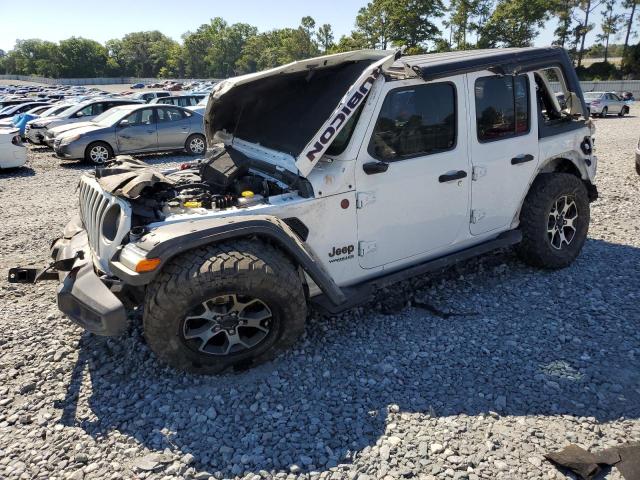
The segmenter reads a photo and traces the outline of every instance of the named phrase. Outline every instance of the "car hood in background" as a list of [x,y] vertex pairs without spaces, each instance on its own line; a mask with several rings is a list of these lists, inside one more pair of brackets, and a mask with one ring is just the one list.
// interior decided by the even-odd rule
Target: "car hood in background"
[[66,130],[56,135],[56,138],[64,138],[74,136],[80,134],[85,134],[105,129],[110,127],[104,127],[97,124],[90,123],[92,124],[85,124],[84,126],[80,126],[76,128]]
[[74,130],[80,128],[91,126],[95,126],[98,124],[88,121],[83,122],[78,122],[74,123],[64,124],[54,127],[49,130],[51,132],[56,136],[66,132],[70,130]]
[[222,141],[233,144],[235,138],[283,153],[287,159],[277,164],[292,172],[306,177],[347,122],[358,110],[380,73],[395,61],[398,52],[385,50],[360,50],[298,61],[273,69],[228,79],[217,84],[210,95],[205,114],[205,128],[209,145]]

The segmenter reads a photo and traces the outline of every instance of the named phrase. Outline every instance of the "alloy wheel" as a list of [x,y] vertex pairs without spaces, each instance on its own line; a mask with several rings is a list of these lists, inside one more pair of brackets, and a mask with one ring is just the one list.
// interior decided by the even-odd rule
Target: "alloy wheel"
[[92,161],[95,163],[101,164],[107,161],[109,157],[109,153],[107,148],[102,145],[95,145],[90,151],[89,155]]
[[566,194],[556,199],[549,213],[547,231],[547,236],[552,247],[557,250],[561,250],[564,245],[570,245],[574,238],[576,233],[576,222],[579,216],[577,206],[574,199]]
[[185,317],[182,327],[182,337],[188,345],[202,353],[221,356],[242,353],[255,348],[265,340],[270,333],[273,322],[273,316],[271,311],[265,303],[259,299],[235,294],[219,295],[203,302],[197,306]]
[[199,137],[196,137],[191,140],[190,145],[190,150],[194,153],[199,154],[204,152],[205,148],[205,143],[203,139]]

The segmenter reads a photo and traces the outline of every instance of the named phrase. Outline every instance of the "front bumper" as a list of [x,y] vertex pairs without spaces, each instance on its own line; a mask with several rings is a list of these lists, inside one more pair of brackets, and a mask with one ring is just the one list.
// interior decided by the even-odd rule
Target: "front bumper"
[[64,235],[53,243],[51,253],[55,262],[74,261],[70,271],[59,271],[59,277],[60,285],[58,289],[57,299],[59,309],[74,322],[93,334],[108,336],[115,336],[124,333],[128,326],[126,310],[123,304],[96,273],[92,260],[92,254],[89,246],[87,234],[82,225],[79,217],[75,217],[65,228]]

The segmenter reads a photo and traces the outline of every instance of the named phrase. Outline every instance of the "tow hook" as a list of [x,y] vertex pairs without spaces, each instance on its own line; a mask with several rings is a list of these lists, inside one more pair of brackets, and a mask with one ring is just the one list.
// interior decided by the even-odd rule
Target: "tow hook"
[[84,252],[80,250],[73,257],[52,262],[46,267],[41,269],[37,268],[29,268],[17,267],[9,269],[8,278],[8,283],[36,283],[40,281],[59,280],[58,271],[64,271],[68,272],[72,270],[77,259],[84,259]]

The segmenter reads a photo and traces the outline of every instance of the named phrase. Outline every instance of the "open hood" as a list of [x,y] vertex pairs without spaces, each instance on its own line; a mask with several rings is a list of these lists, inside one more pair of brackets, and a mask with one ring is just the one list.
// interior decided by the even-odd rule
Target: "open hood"
[[273,69],[228,79],[216,85],[210,96],[205,113],[205,126],[209,145],[222,141],[238,147],[242,144],[257,145],[272,152],[268,161],[299,175],[306,177],[347,122],[358,110],[376,80],[384,69],[391,65],[398,55],[396,51],[362,50],[324,56],[298,61]]

